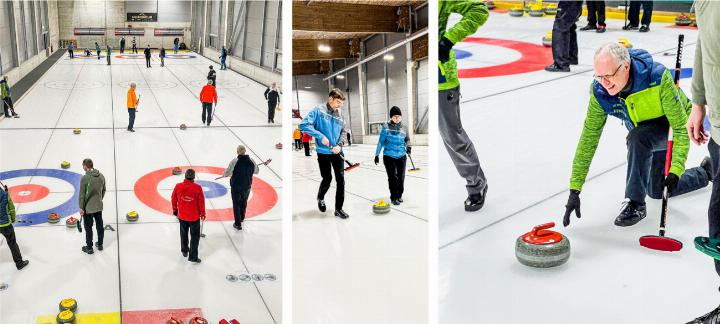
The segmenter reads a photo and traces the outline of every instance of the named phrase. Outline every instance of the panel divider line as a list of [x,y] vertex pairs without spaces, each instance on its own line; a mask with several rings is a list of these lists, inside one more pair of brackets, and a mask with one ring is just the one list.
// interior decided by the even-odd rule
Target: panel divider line
[[123,318],[122,280],[121,263],[120,225],[119,214],[120,205],[119,207],[118,171],[117,150],[117,146],[115,130],[114,105],[113,86],[114,88],[112,73],[113,67],[111,64],[109,68],[110,86],[109,84],[110,89],[112,126],[113,152],[114,173],[115,201],[115,215],[116,219],[115,226],[116,241],[117,247],[118,271],[118,279],[119,309],[120,323],[122,324]]

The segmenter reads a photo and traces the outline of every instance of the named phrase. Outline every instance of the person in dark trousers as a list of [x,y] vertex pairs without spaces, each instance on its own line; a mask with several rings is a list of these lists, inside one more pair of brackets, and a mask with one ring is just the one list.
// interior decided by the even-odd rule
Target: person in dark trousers
[[146,66],[147,68],[151,68],[151,50],[149,45],[148,44],[145,50],[144,49],[144,54],[146,62]]
[[68,54],[69,54],[69,58],[72,59],[74,58],[74,54],[73,47],[72,43],[69,42],[67,46]]
[[588,14],[588,24],[584,27],[580,28],[581,31],[592,30],[596,30],[597,33],[604,33],[606,29],[605,18],[605,1],[597,1],[588,0],[586,3]]
[[246,147],[240,144],[237,148],[237,157],[231,161],[227,169],[223,172],[223,177],[230,177],[231,194],[233,206],[234,222],[233,227],[237,230],[242,230],[242,222],[244,221],[247,207],[247,202],[250,195],[253,178],[254,175],[259,173],[259,167],[246,153]]
[[108,45],[107,44],[106,52],[107,58],[106,56],[107,64],[107,65],[111,65],[111,58],[112,50],[110,46]]
[[137,50],[136,39],[137,38],[133,37],[132,42],[132,48],[133,54],[137,54],[138,53]]
[[220,66],[221,64],[220,70],[227,70],[226,65],[227,51],[224,45],[222,47],[219,58],[220,60]]
[[16,220],[16,216],[15,207],[7,186],[3,185],[0,188],[0,234],[4,237],[11,252],[12,258],[17,269],[21,270],[29,264],[29,260],[23,260],[19,247],[17,243],[16,236],[13,225]]
[[[438,87],[439,91],[438,124],[443,143],[459,175],[465,179],[468,196],[464,203],[464,211],[478,211],[484,204],[488,186],[486,178],[480,165],[478,155],[470,138],[463,128],[460,116],[460,81],[458,77],[457,64],[454,51],[452,47],[477,31],[479,27],[485,23],[489,15],[487,6],[479,1],[441,1],[439,11],[439,37],[438,57],[440,61]],[[447,24],[452,12],[461,15],[462,19],[448,29]]]
[[277,91],[277,87],[276,82],[272,82],[271,87],[266,89],[264,93],[264,96],[268,104],[268,123],[274,123],[274,119],[275,111],[279,102],[279,92]]
[[212,81],[208,81],[208,84],[203,87],[200,94],[200,100],[203,108],[202,115],[202,120],[203,124],[207,123],[207,126],[210,126],[212,120],[213,114],[213,103],[215,103],[215,108],[217,105],[217,94],[215,86],[213,86]]
[[209,71],[207,77],[207,79],[212,81],[212,85],[216,87],[217,87],[216,80],[216,72],[211,64],[209,67]]
[[83,159],[83,168],[85,175],[81,178],[78,204],[79,202],[80,216],[82,217],[86,238],[86,245],[82,247],[82,251],[88,254],[93,254],[93,222],[95,223],[98,239],[96,245],[99,251],[103,251],[104,229],[102,216],[103,204],[103,199],[106,192],[106,185],[104,176],[98,170],[94,169],[93,162],[90,158]]
[[294,145],[294,150],[301,150],[302,144],[302,140],[301,142],[302,137],[302,133],[299,128],[295,128],[293,131],[293,138],[294,142],[293,147]]
[[122,54],[124,53],[125,45],[126,41],[124,37],[122,37],[120,41],[120,53]]
[[166,52],[163,46],[160,51],[159,55],[161,62],[161,67],[164,67],[164,60],[166,56]]
[[130,82],[130,87],[127,94],[127,104],[129,116],[129,121],[127,130],[131,132],[135,132],[134,127],[135,116],[137,111],[137,106],[139,102],[139,99],[136,94],[136,85],[134,82]]
[[[633,30],[638,29],[639,23],[641,24],[638,32],[648,32],[651,21],[653,9],[653,1],[649,0],[634,0],[630,2],[628,17],[628,24],[622,28],[625,30]],[[640,9],[641,5],[643,9],[643,14],[641,22],[639,19],[640,17]]]
[[[202,187],[194,182],[195,177],[195,173],[194,169],[188,169],[185,173],[185,180],[174,187],[171,198],[173,214],[178,218],[180,225],[181,251],[183,257],[187,257],[190,262],[198,263],[202,262],[198,255],[198,250],[201,231],[200,226],[200,220],[205,221],[205,199]],[[188,243],[188,231],[190,238]]]
[[393,205],[398,205],[403,202],[402,196],[404,191],[404,185],[406,161],[406,154],[411,154],[411,148],[408,144],[409,140],[407,129],[402,123],[402,114],[399,107],[393,106],[390,110],[390,121],[383,125],[377,145],[374,160],[375,165],[379,164],[379,156],[382,150],[383,156],[383,163],[385,167],[388,178],[388,182],[390,194],[390,199]]
[[309,157],[313,155],[310,154],[310,142],[312,138],[312,136],[306,132],[302,132],[302,142],[304,149],[305,156]]
[[313,108],[302,121],[299,126],[302,131],[306,132],[316,139],[316,151],[318,158],[318,163],[322,179],[317,196],[318,207],[321,212],[326,212],[324,197],[330,187],[332,180],[332,174],[334,170],[336,185],[335,210],[334,216],[344,219],[349,218],[348,214],[342,210],[344,199],[344,156],[341,152],[344,138],[344,122],[340,110],[346,98],[342,91],[336,88],[330,91],[327,102]]
[[346,127],[347,144],[348,146],[352,146],[352,132],[350,128],[348,127],[347,129]]
[[7,118],[13,117],[15,118],[19,118],[19,115],[15,112],[11,96],[11,90],[9,85],[7,76],[3,76],[2,80],[0,80],[0,92],[3,106],[4,116]]
[[176,37],[173,42],[174,50],[174,54],[177,54],[178,53],[179,43],[179,38]]
[[576,28],[576,24],[582,12],[582,1],[559,1],[558,6],[557,13],[554,21],[552,33],[552,42],[553,64],[546,66],[545,70],[549,72],[570,72],[570,65],[578,65],[578,50]]
[[98,43],[96,41],[95,44],[95,48],[97,55],[97,59],[100,60],[101,56],[101,49]]

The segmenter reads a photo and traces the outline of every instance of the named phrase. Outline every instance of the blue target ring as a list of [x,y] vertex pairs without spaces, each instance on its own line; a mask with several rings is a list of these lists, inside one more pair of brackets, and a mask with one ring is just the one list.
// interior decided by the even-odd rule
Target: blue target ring
[[23,223],[19,223],[15,226],[28,226],[34,224],[46,223],[48,215],[53,212],[62,218],[72,215],[79,212],[79,207],[77,203],[79,196],[79,190],[81,175],[73,172],[55,169],[22,169],[3,172],[0,172],[0,180],[4,180],[21,177],[36,176],[42,176],[54,178],[62,180],[73,186],[73,195],[66,201],[60,205],[44,210],[27,214],[17,214],[17,221],[23,221]]
[[228,190],[223,186],[215,182],[203,180],[196,180],[195,183],[201,186],[203,189],[204,194],[206,199],[210,199],[220,197],[226,195]]
[[455,53],[455,58],[458,59],[464,59],[472,56],[472,52],[459,49],[453,49]]

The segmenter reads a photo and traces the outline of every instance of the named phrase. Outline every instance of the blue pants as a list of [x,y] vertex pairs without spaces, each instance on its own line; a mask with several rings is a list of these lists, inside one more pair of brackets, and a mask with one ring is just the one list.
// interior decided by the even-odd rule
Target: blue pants
[[552,32],[552,51],[555,64],[560,67],[569,67],[571,63],[577,63],[578,57],[578,50],[576,28],[576,24],[582,12],[582,1],[560,1],[558,5],[558,11],[554,21]]
[[134,125],[136,110],[135,108],[130,108],[128,109],[129,117],[129,121],[128,128],[126,129],[130,130],[133,129]]
[[226,69],[226,58],[221,58],[220,62],[221,66],[220,69]]
[[[663,191],[664,171],[667,146],[667,135],[669,127],[668,121],[664,116],[640,124],[629,133],[627,139],[628,154],[627,158],[628,162],[625,197],[637,202],[644,202],[646,196],[656,199],[661,199]],[[671,197],[676,196],[702,188],[708,185],[709,179],[707,172],[701,167],[687,168],[681,177],[677,187],[670,193]]]
[[641,1],[630,1],[628,16],[628,21],[630,25],[634,26],[638,26],[641,4],[643,9],[643,15],[641,23],[643,25],[649,26],[651,21],[652,14],[653,8],[653,1],[648,1],[645,0]]

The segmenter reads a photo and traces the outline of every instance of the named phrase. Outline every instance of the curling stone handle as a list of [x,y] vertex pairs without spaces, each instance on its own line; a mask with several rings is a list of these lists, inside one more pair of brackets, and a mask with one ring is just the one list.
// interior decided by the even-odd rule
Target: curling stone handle
[[554,222],[550,222],[548,223],[542,224],[534,227],[533,229],[533,233],[537,236],[542,236],[543,234],[547,235],[547,233],[540,233],[541,230],[544,230],[549,229],[555,226],[555,224]]

